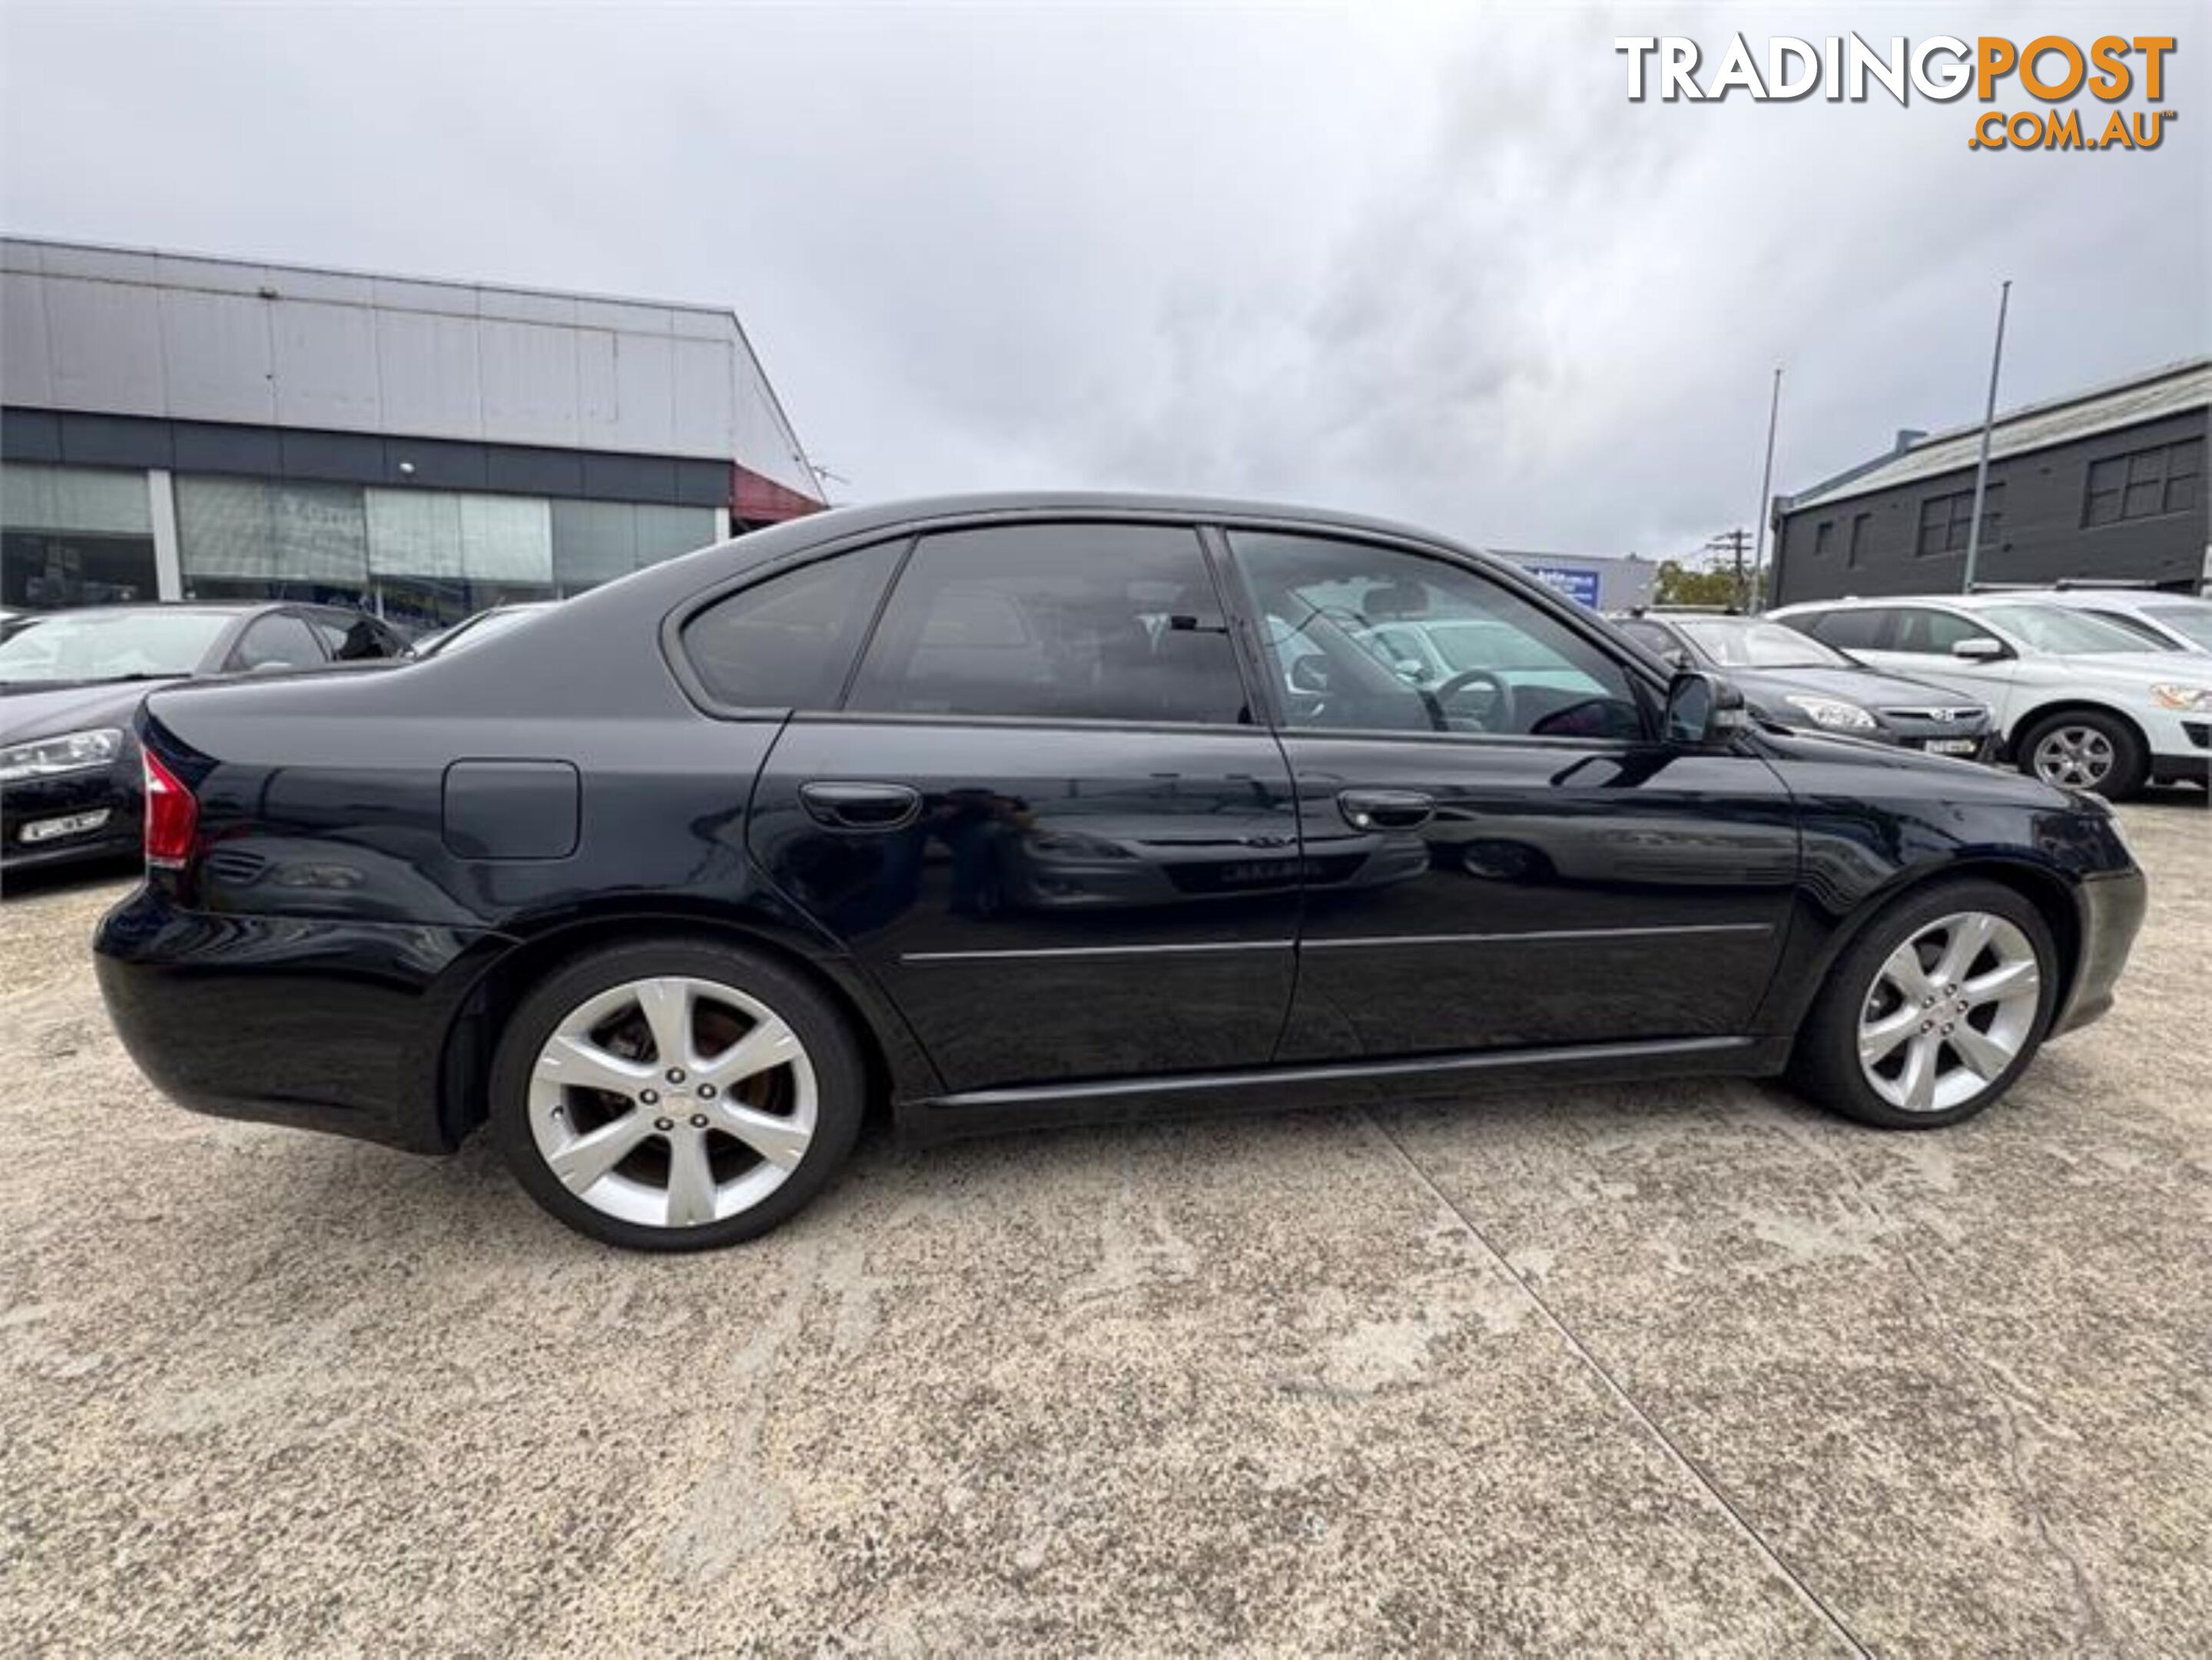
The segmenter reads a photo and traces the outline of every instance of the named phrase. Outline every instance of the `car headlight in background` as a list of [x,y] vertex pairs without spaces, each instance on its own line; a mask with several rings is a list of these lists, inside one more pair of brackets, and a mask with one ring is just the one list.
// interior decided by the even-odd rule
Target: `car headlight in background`
[[15,744],[0,750],[0,782],[11,782],[106,766],[123,751],[125,734],[120,729],[112,727],[77,731]]
[[2162,707],[2179,711],[2212,711],[2212,688],[2175,684],[2155,684],[2151,690],[2154,699]]
[[1784,697],[1784,701],[1806,715],[1817,726],[1826,728],[1852,731],[1873,731],[1878,729],[1878,722],[1866,709],[1847,702],[1811,696],[1791,695]]

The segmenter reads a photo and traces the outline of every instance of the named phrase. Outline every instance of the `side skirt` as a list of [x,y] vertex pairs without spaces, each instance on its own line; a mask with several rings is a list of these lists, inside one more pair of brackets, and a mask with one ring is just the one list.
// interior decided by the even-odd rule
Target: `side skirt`
[[1790,1049],[1790,1038],[1744,1036],[1660,1040],[1449,1054],[1411,1058],[1249,1068],[963,1091],[897,1104],[900,1139],[914,1145],[977,1134],[1060,1126],[1346,1105],[1536,1085],[1631,1081],[1674,1076],[1768,1076],[1782,1071]]

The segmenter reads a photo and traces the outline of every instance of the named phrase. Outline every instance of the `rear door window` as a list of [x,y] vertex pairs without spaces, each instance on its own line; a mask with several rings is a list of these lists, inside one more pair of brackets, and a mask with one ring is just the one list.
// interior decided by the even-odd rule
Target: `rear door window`
[[280,667],[321,667],[327,660],[322,647],[305,620],[295,613],[277,611],[252,621],[231,654],[230,667],[243,672]]
[[1987,632],[1971,620],[1951,612],[1918,607],[1907,607],[1893,613],[1898,620],[1894,641],[1887,649],[1921,654],[1949,656],[1955,643],[1969,638],[1983,636]]
[[1225,619],[1194,530],[1187,527],[1104,524],[996,526],[923,538],[897,581],[847,702],[852,711],[914,714],[1237,725],[1250,718]]
[[1789,619],[1826,643],[1845,651],[1893,649],[1895,612],[1885,609],[1865,608],[1830,611],[1803,619]]
[[708,606],[687,623],[681,635],[684,656],[713,701],[736,708],[823,710],[834,708],[890,575],[906,544],[898,540],[833,556],[750,585]]

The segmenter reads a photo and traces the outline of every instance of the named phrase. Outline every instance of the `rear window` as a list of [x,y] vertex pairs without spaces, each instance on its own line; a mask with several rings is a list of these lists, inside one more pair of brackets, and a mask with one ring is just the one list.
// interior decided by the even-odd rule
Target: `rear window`
[[714,702],[734,708],[820,710],[834,708],[888,580],[905,544],[896,541],[834,556],[756,583],[714,604],[690,621],[682,632],[682,650],[695,673]]
[[1882,649],[1894,613],[1884,610],[1863,609],[1831,611],[1807,617],[1781,619],[1808,632],[1826,644],[1847,651],[1857,649]]

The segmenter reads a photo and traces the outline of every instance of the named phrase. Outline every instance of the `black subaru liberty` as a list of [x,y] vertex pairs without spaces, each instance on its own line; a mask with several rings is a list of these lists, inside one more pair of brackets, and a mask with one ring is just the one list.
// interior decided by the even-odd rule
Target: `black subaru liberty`
[[[2002,1095],[2046,1040],[2103,1013],[2143,912],[2146,886],[2103,802],[1962,763],[1761,726],[1719,675],[1680,672],[1503,561],[1396,524],[1265,505],[1129,496],[1020,495],[840,509],[728,542],[613,581],[481,647],[371,675],[162,690],[143,709],[147,878],[100,925],[98,971],[111,1013],[138,1064],[180,1104],[441,1153],[485,1125],[526,1190],[560,1221],[620,1246],[684,1250],[744,1240],[790,1217],[830,1182],[874,1100],[910,1139],[1182,1110],[1351,1103],[1475,1083],[1780,1073],[1825,1106],[1885,1128],[1954,1124]],[[1454,625],[1498,649],[1443,679],[1405,678],[1370,642],[1382,621]]]

